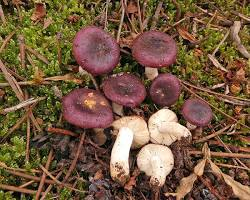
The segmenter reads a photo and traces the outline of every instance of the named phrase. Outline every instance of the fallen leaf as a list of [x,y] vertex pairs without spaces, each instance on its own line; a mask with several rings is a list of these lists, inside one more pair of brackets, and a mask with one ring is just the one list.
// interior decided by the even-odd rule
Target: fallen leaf
[[194,50],[194,55],[197,57],[199,57],[203,55],[203,51],[197,48]]
[[52,18],[48,17],[50,18],[45,18],[44,21],[43,30],[49,27],[53,22]]
[[32,22],[33,21],[37,21],[43,18],[44,16],[45,18],[46,12],[45,4],[43,3],[36,3],[35,6],[35,8],[31,17]]
[[136,187],[136,179],[139,174],[140,174],[140,170],[138,168],[134,168],[136,169],[134,170],[130,179],[125,185],[124,188],[125,189],[129,191],[131,191],[132,190],[135,185]]
[[197,39],[185,29],[180,27],[177,27],[177,30],[180,35],[182,38],[187,40],[191,42],[192,43],[198,42],[197,41]]
[[202,176],[204,171],[204,168],[206,163],[206,159],[201,159],[203,160],[199,161],[197,165],[195,166],[194,171],[192,174],[187,177],[182,178],[179,185],[176,190],[176,193],[165,193],[165,196],[170,196],[168,195],[176,196],[176,199],[179,200],[183,198],[192,190],[194,182],[197,180],[198,176]]
[[243,185],[240,183],[236,181],[231,177],[229,175],[225,174],[220,170],[218,166],[216,166],[210,159],[209,161],[212,171],[222,177],[226,183],[227,184],[232,187],[232,189],[234,193],[239,199],[244,200],[249,200],[250,198],[250,187]]
[[0,90],[0,100],[2,100],[5,94],[5,91],[1,89]]
[[239,115],[243,107],[241,106],[235,106],[234,110],[235,114]]
[[127,9],[128,13],[132,14],[137,12],[138,11],[136,3],[134,1],[130,1],[127,7]]

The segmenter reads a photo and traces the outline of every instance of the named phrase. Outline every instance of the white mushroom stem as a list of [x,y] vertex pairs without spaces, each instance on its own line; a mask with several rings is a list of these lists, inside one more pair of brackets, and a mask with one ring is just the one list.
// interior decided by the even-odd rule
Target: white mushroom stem
[[111,176],[114,181],[116,181],[122,185],[124,185],[128,180],[130,176],[129,175],[129,155],[131,144],[132,146],[133,138],[134,134],[132,130],[126,127],[125,127],[120,128],[120,129],[115,142],[111,153],[110,170]]
[[145,67],[145,74],[148,79],[151,80],[155,79],[158,75],[158,69],[157,68]]
[[112,103],[113,112],[120,116],[124,116],[123,107],[123,106],[113,102]]
[[189,130],[194,130],[198,127],[197,126],[192,124],[188,122],[187,121],[186,126]]
[[162,165],[164,165],[158,156],[153,156],[151,159],[151,165],[154,170],[153,169],[153,173],[150,179],[150,184],[153,186],[162,187],[160,186],[164,185],[166,178],[167,175],[165,171],[166,171],[164,166]]

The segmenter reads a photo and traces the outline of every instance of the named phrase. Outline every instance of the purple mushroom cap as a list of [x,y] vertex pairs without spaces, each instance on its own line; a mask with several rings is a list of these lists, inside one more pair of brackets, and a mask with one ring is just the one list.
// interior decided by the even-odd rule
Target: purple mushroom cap
[[176,42],[168,35],[162,32],[158,31],[148,31],[141,34],[137,37],[133,43],[132,50],[132,54],[135,59],[136,60],[142,65],[146,67],[159,68],[171,65],[172,64],[176,61],[177,49]]
[[180,95],[181,91],[181,87],[179,79],[175,76],[171,74],[166,73],[164,74],[159,74],[153,81],[150,87],[149,93],[153,102],[161,106],[170,106],[175,103],[178,99]]
[[184,102],[184,104],[182,108],[182,114],[185,119],[190,123],[197,126],[202,127],[207,126],[210,122],[212,119],[212,110],[209,105],[205,102],[199,99],[188,99],[188,100]]
[[106,97],[112,101],[120,105],[122,105],[128,107],[135,107],[137,106],[145,99],[146,95],[146,91],[145,87],[139,78],[134,75],[125,73],[123,74],[118,74],[114,76],[112,76],[104,81],[103,86],[103,90]]
[[93,26],[88,26],[78,31],[74,39],[73,44],[73,54],[78,64],[84,68],[85,70],[94,75],[98,75],[110,72],[119,63],[120,51],[119,45],[117,43],[110,34],[106,33],[103,29]]
[[107,99],[97,91],[85,88],[75,89],[65,96],[64,96],[62,100],[63,112],[63,116],[65,120],[74,125],[83,128],[105,128],[109,126],[113,121],[113,114],[112,109]]

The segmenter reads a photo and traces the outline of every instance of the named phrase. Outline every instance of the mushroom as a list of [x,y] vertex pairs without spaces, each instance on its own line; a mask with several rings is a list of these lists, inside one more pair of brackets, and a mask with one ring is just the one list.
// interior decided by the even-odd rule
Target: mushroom
[[211,122],[212,118],[212,110],[208,104],[205,101],[195,98],[191,99],[189,99],[185,101],[182,107],[182,114],[183,116],[187,122],[187,128],[188,126],[189,130],[193,130],[197,128],[198,127],[202,128],[202,127],[206,126]]
[[176,42],[168,35],[164,33],[159,31],[155,31],[151,30],[143,33],[138,36],[133,43],[132,48],[132,54],[136,61],[137,61],[142,65],[146,67],[145,70],[146,77],[151,80],[158,76],[158,72],[157,68],[160,68],[168,66],[172,64],[176,61],[177,49]]
[[151,98],[153,101],[155,103],[161,106],[170,106],[175,103],[178,99],[180,95],[181,91],[181,87],[179,79],[175,76],[171,74],[167,73],[166,73],[158,75],[154,80],[153,80],[149,91]]
[[78,31],[74,39],[73,44],[73,54],[78,64],[82,67],[88,72],[95,76],[98,75],[110,72],[118,64],[120,55],[120,50],[119,46],[115,40],[111,35],[107,33],[102,29],[95,26],[88,26]]
[[162,145],[154,144],[148,144],[142,148],[137,156],[137,162],[138,168],[142,171],[146,173],[146,175],[151,177],[150,180],[150,184],[154,187],[161,187],[165,184],[166,176],[172,171],[174,164],[174,157],[171,150],[167,147]]
[[143,146],[149,142],[149,134],[146,122],[145,123],[144,119],[138,116],[127,116],[119,119],[113,122],[112,125],[114,129],[114,133],[118,132],[116,140],[112,149],[111,156],[110,167],[110,171],[112,179],[123,185],[127,182],[130,176],[129,173],[129,156],[130,148],[134,149]]
[[178,123],[178,120],[176,114],[172,111],[168,109],[165,108],[158,111],[152,115],[149,119],[148,123],[148,127],[150,134],[150,140],[152,143],[161,144],[169,146],[170,145],[177,140],[179,140],[183,137],[187,137],[192,136],[190,132],[187,128],[182,125]]
[[79,89],[75,89],[68,94],[62,98],[63,114],[64,119],[68,122],[72,124],[81,128],[98,128],[94,131],[96,132],[96,137],[106,141],[101,137],[105,137],[100,132],[100,128],[102,129],[110,126],[113,121],[113,114],[112,109],[108,101],[102,94],[95,90],[84,88]]
[[132,108],[137,106],[145,99],[146,95],[146,91],[145,87],[139,78],[134,75],[126,73],[122,73],[124,74],[117,74],[110,77],[103,82],[103,91],[106,97],[112,101],[113,109],[116,114],[123,116],[123,106]]

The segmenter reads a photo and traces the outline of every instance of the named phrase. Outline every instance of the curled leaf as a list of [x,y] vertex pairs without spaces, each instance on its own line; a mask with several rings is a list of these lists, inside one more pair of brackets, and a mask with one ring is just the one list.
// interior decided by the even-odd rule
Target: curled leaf
[[31,17],[32,22],[33,21],[37,21],[41,19],[46,15],[46,11],[45,4],[41,3],[37,3],[36,2],[34,11]]

